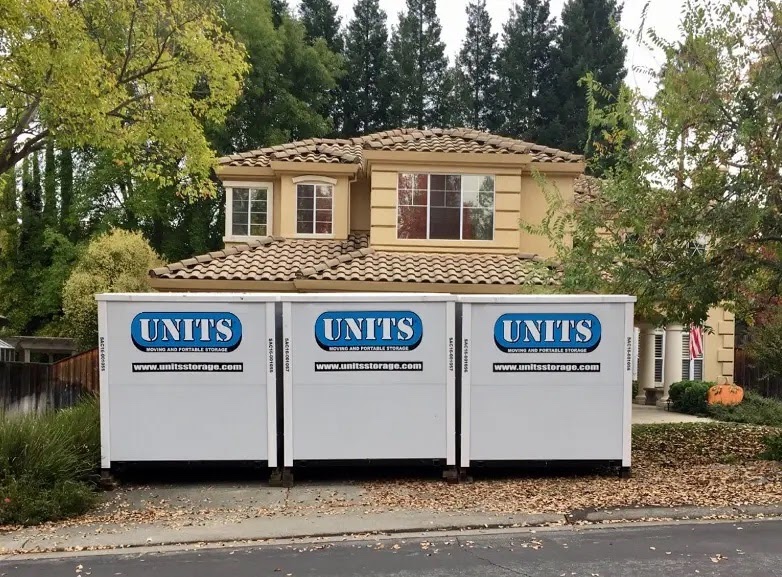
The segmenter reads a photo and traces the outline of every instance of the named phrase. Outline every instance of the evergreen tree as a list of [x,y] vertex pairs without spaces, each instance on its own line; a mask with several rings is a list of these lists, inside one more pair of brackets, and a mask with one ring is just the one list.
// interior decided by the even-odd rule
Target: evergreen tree
[[444,128],[454,128],[463,126],[463,110],[464,94],[459,92],[463,85],[460,81],[461,77],[460,71],[455,67],[448,67],[445,71],[439,84],[437,92],[434,95],[434,108],[436,117],[439,119],[437,127]]
[[343,44],[340,32],[341,19],[338,15],[338,8],[329,0],[300,0],[299,11],[301,20],[305,27],[308,41],[313,42],[318,38],[323,38],[331,50],[337,53],[341,53],[343,49]]
[[76,238],[75,232],[77,228],[74,226],[72,213],[73,207],[73,157],[71,149],[66,148],[61,151],[59,157],[60,206],[59,223],[60,221],[60,233],[75,242]]
[[289,7],[286,0],[270,0],[271,13],[273,26],[276,28],[280,27],[285,17],[289,15]]
[[[623,8],[614,0],[568,0],[563,9],[562,22],[557,35],[557,47],[552,56],[552,85],[546,89],[541,101],[546,107],[543,114],[551,115],[552,121],[540,131],[540,140],[542,144],[580,153],[585,152],[589,130],[587,115],[586,88],[578,83],[589,72],[593,73],[594,80],[604,87],[613,97],[617,97],[626,73],[625,60],[627,52],[619,25]],[[598,94],[598,106],[605,106],[610,100]]]
[[44,179],[44,188],[43,217],[45,226],[55,228],[57,224],[57,186],[56,177],[57,171],[53,139],[50,138],[47,142],[45,152]]
[[539,142],[541,133],[553,120],[543,113],[550,110],[542,100],[542,96],[550,96],[551,68],[551,55],[556,34],[555,22],[550,13],[550,0],[524,0],[522,7],[517,4],[512,8],[508,21],[503,26],[502,47],[498,56],[499,93],[498,104],[503,121],[501,130],[504,134],[535,142]]
[[349,23],[345,41],[345,59],[346,73],[343,85],[343,136],[350,137],[388,128],[391,102],[391,88],[389,74],[388,36],[386,24],[387,15],[379,6],[379,0],[357,0],[354,9],[354,17]]
[[443,119],[439,116],[435,101],[441,90],[441,84],[448,68],[448,61],[445,55],[445,46],[441,39],[441,25],[436,12],[436,0],[406,0],[407,12],[399,13],[399,23],[392,36],[391,49],[394,69],[395,107],[401,124],[408,127],[426,128],[441,125]]
[[15,168],[0,176],[0,263],[4,267],[12,266],[15,258],[18,244],[18,198]]
[[467,5],[468,24],[466,34],[457,60],[458,78],[458,91],[460,98],[461,118],[465,126],[481,130],[493,130],[497,128],[498,120],[496,96],[497,80],[496,76],[497,36],[491,32],[491,18],[486,8],[486,0],[474,0]]

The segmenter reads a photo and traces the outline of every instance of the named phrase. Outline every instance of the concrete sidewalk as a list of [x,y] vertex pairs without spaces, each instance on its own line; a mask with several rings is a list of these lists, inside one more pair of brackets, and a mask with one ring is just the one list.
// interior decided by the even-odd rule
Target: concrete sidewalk
[[684,414],[666,410],[653,406],[632,404],[632,424],[656,424],[679,423],[705,423],[714,422],[713,419]]
[[57,551],[78,551],[224,542],[252,542],[272,539],[324,537],[507,528],[576,525],[607,522],[673,519],[718,519],[760,516],[782,516],[782,506],[639,508],[572,511],[568,513],[495,513],[476,511],[440,511],[406,508],[384,511],[371,503],[362,486],[343,483],[304,482],[291,489],[273,489],[260,484],[237,484],[223,483],[123,488],[106,494],[107,500],[94,515],[61,524],[21,529],[0,534],[0,556]]

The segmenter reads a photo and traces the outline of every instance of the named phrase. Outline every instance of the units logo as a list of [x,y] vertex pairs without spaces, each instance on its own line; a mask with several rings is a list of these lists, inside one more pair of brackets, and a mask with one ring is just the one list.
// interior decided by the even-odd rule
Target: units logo
[[494,327],[494,338],[496,346],[502,351],[508,353],[587,353],[595,350],[601,341],[601,323],[595,315],[583,313],[509,313],[498,317]]
[[135,316],[131,324],[131,338],[135,347],[144,352],[229,352],[238,348],[242,338],[242,323],[236,315],[226,312],[145,312]]
[[315,324],[315,338],[319,346],[326,351],[411,351],[418,347],[421,342],[423,334],[423,325],[421,319],[416,313],[409,311],[341,311],[339,312],[325,312],[318,317]]

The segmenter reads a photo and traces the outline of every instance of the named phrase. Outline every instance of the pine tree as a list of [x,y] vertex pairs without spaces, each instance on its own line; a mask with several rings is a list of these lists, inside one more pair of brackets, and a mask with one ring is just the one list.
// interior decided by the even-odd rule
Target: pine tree
[[522,6],[516,5],[512,8],[508,21],[504,24],[502,40],[503,45],[498,57],[499,91],[498,105],[503,119],[502,132],[507,135],[535,142],[539,141],[541,132],[553,121],[543,112],[550,110],[541,99],[552,91],[548,88],[551,78],[551,55],[556,34],[555,22],[550,13],[550,0],[525,0]]
[[61,151],[59,157],[60,204],[60,212],[59,216],[60,228],[61,233],[72,241],[76,241],[76,228],[72,222],[73,198],[73,157],[71,149],[66,148]]
[[350,137],[388,128],[391,102],[391,89],[389,74],[388,35],[386,26],[387,14],[379,7],[379,0],[357,0],[354,9],[354,18],[349,22],[344,52],[346,69],[343,88],[343,113],[344,117],[343,136]]
[[402,125],[416,128],[433,127],[443,123],[435,105],[436,96],[441,90],[440,85],[448,68],[448,61],[445,55],[445,46],[441,39],[441,25],[436,12],[436,0],[406,0],[407,12],[399,14],[399,23],[392,36],[391,49],[394,69],[395,109]]
[[43,217],[45,226],[54,228],[57,224],[57,184],[56,180],[57,170],[55,157],[54,144],[53,140],[49,139],[46,145],[45,154],[44,177],[44,188]]
[[458,78],[458,92],[460,96],[461,118],[465,126],[481,130],[493,130],[497,128],[498,121],[496,95],[497,82],[496,71],[497,45],[497,35],[491,32],[491,18],[486,8],[486,0],[474,0],[467,5],[468,24],[466,34],[457,60]]
[[341,53],[343,49],[343,44],[340,32],[341,19],[338,15],[338,8],[329,0],[301,0],[299,7],[299,14],[307,32],[307,40],[312,42],[318,38],[323,38],[331,50],[337,53]]
[[[586,88],[578,83],[589,72],[613,97],[617,97],[626,73],[625,60],[627,52],[619,25],[623,8],[614,0],[569,0],[562,10],[562,22],[557,35],[557,47],[552,56],[552,83],[543,94],[542,101],[547,108],[543,113],[551,115],[552,121],[541,131],[540,142],[544,144],[579,153],[585,152],[588,134]],[[601,95],[597,103],[600,107],[608,103]]]
[[283,22],[284,18],[289,14],[289,7],[286,0],[270,0],[270,4],[271,8],[273,25],[275,28],[279,28]]

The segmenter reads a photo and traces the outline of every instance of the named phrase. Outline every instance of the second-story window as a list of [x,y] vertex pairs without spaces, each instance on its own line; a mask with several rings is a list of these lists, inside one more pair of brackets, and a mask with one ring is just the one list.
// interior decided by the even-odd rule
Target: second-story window
[[225,219],[225,240],[240,240],[250,237],[261,237],[271,235],[271,219],[272,187],[270,183],[243,183],[239,182],[231,183],[224,183],[226,192]]
[[494,177],[487,175],[460,175],[400,173],[398,177],[398,199],[397,236],[401,239],[460,240],[493,240],[494,200]]
[[297,234],[331,235],[333,231],[333,186],[329,184],[309,184],[299,183],[297,187]]

